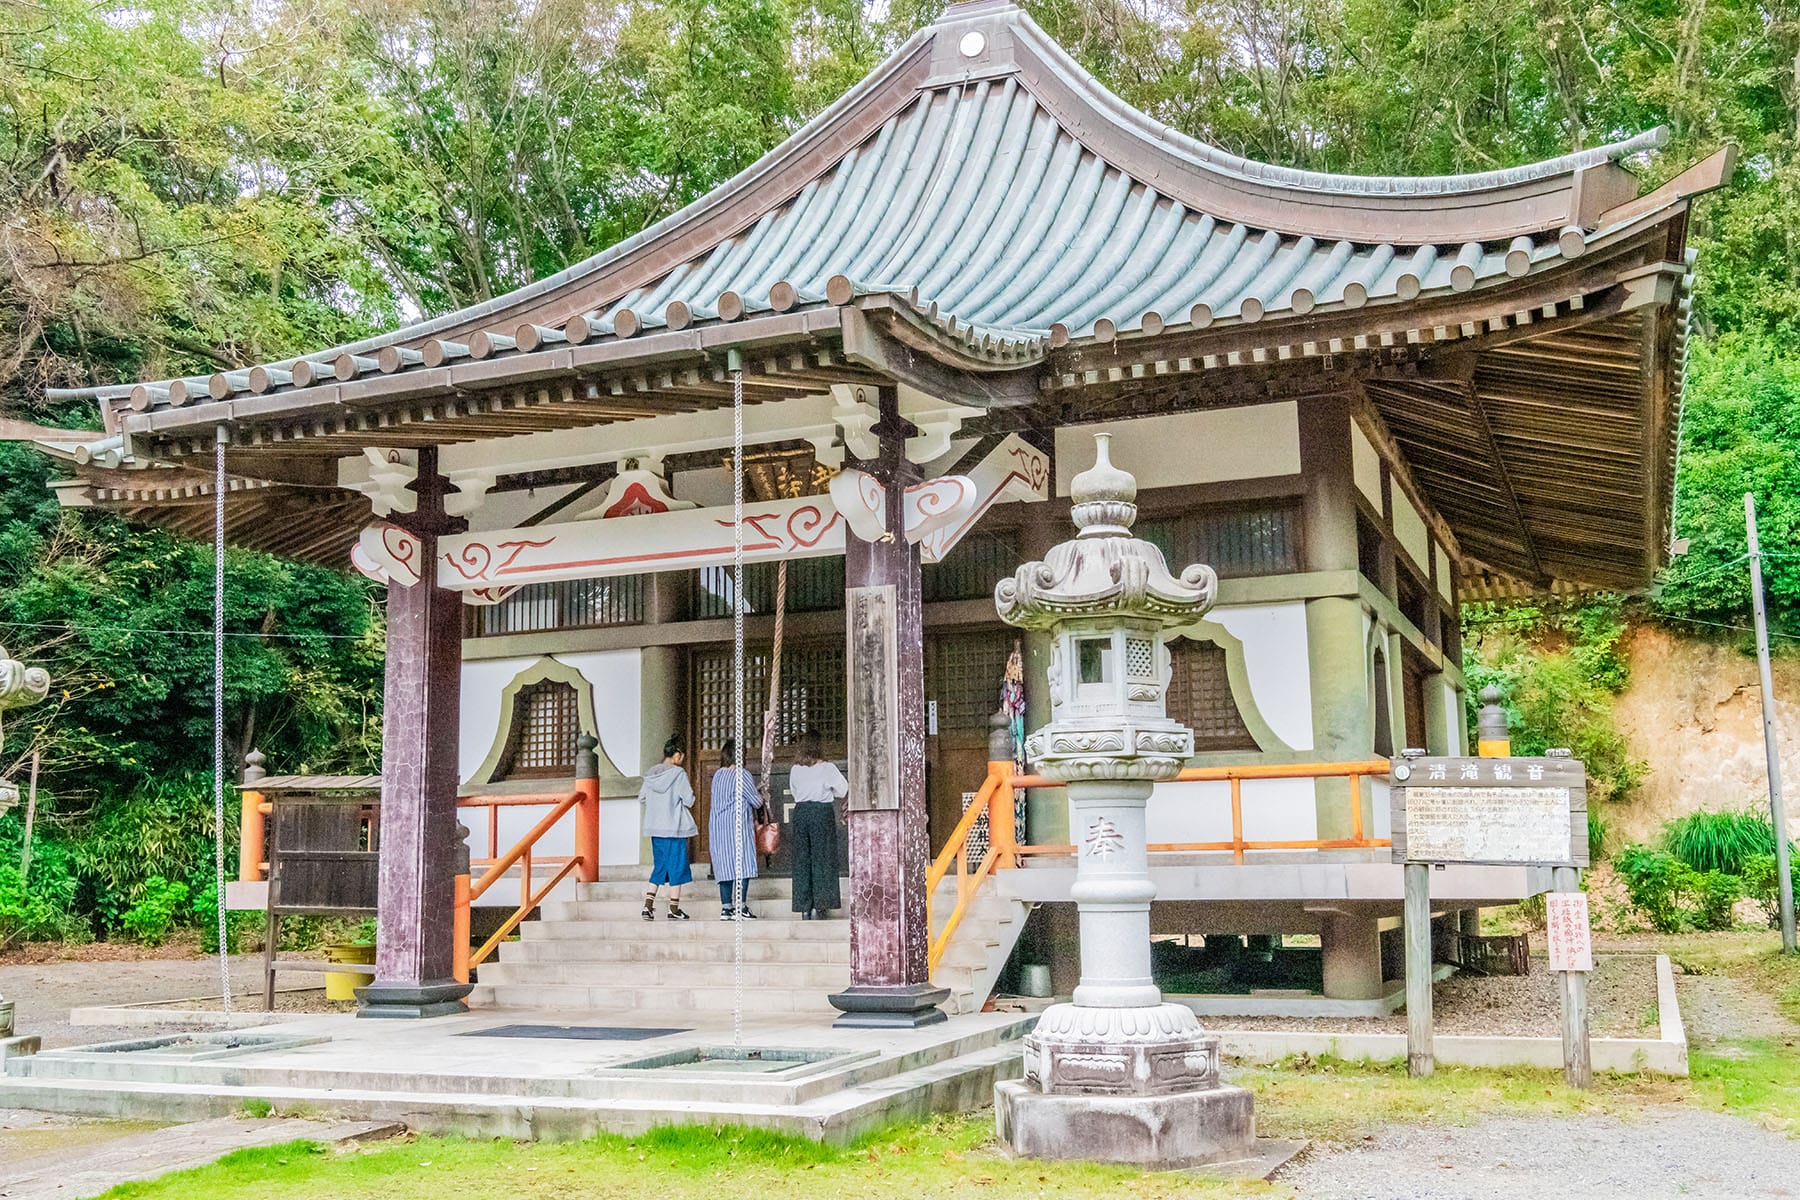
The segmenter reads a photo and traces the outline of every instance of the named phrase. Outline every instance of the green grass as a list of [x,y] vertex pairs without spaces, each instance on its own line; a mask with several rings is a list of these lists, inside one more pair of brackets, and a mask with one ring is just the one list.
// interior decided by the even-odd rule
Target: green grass
[[340,1153],[307,1143],[239,1151],[210,1166],[114,1189],[106,1200],[319,1200],[443,1200],[450,1195],[482,1196],[485,1200],[716,1200],[726,1196],[799,1200],[869,1200],[892,1197],[1074,1198],[1100,1194],[1125,1198],[1288,1196],[1287,1188],[1194,1174],[1152,1175],[1129,1169],[1009,1160],[992,1147],[991,1114],[976,1114],[899,1127],[841,1148],[743,1128],[670,1127],[637,1137],[602,1136],[566,1144],[422,1137]]

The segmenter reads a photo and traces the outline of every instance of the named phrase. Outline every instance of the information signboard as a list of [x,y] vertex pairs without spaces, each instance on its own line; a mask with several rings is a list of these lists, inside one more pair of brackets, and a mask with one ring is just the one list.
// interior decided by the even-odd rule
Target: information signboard
[[1546,893],[1546,923],[1549,967],[1551,971],[1593,971],[1592,944],[1586,893],[1578,891]]
[[1503,758],[1423,757],[1393,760],[1391,801],[1394,861],[1416,863],[1557,866],[1580,866],[1588,863],[1584,765],[1573,758]]

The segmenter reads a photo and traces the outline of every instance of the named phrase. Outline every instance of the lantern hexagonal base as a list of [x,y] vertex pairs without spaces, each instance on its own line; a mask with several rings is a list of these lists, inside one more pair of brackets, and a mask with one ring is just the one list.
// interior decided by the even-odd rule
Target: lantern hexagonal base
[[1066,1095],[1041,1093],[1027,1081],[1013,1080],[995,1084],[996,1127],[1000,1138],[1017,1154],[1040,1159],[1076,1159],[1127,1164],[1154,1169],[1179,1169],[1248,1158],[1256,1153],[1252,1093],[1230,1085],[1164,1095]]

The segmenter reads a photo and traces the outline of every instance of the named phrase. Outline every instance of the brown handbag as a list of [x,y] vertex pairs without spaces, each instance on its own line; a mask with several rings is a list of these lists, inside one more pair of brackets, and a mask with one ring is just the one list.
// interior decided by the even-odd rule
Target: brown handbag
[[755,829],[754,838],[757,851],[766,857],[771,857],[777,853],[780,843],[780,826],[767,806],[758,806],[755,815]]

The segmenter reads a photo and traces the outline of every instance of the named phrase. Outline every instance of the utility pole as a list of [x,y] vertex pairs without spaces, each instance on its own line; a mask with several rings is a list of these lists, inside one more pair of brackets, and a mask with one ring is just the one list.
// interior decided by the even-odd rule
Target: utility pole
[[1792,953],[1796,950],[1795,914],[1779,759],[1770,656],[1754,495],[1747,492],[1744,497],[1756,643],[1759,663],[1763,724],[1779,894],[1783,952]]

